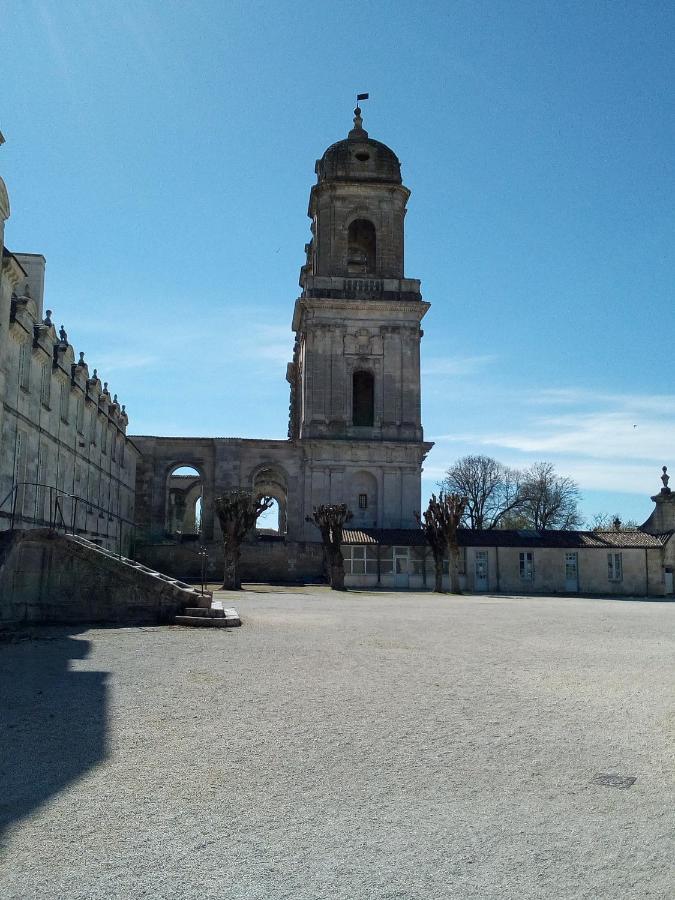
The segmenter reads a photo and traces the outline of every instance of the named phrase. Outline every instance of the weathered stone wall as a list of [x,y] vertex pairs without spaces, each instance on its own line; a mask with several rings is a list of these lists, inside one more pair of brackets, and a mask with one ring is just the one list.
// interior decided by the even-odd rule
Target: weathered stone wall
[[[125,435],[128,419],[124,408],[101,382],[95,369],[91,374],[82,354],[76,363],[74,351],[64,330],[58,332],[43,305],[45,258],[39,254],[14,254],[4,251],[0,281],[0,531],[11,527],[12,498],[6,499],[16,482],[35,482],[81,498],[77,504],[68,497],[60,497],[63,519],[79,532],[114,547],[122,537],[124,550],[129,544],[134,516],[135,469],[137,450]],[[15,526],[50,524],[54,496],[47,488],[21,487],[16,497]],[[0,223],[10,214],[4,185],[0,184]],[[130,522],[120,530],[116,515]]]
[[42,529],[0,533],[0,625],[94,623],[129,625],[168,623],[187,605],[197,605],[195,592],[166,581],[157,573],[147,572],[80,543],[75,539]]
[[[263,536],[245,543],[242,547],[241,568],[242,580],[246,582],[295,583],[320,582],[324,580],[323,546],[319,543],[290,541]],[[137,544],[135,557],[147,565],[178,578],[196,581],[200,580],[202,560],[198,553],[200,545],[198,541],[186,540],[179,542],[167,540],[162,542]],[[207,555],[206,581],[219,582],[223,576],[223,549],[221,540],[205,543]]]

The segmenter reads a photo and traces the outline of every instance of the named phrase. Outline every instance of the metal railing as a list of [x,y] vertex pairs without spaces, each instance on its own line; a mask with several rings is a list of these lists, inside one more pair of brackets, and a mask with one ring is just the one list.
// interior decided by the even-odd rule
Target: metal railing
[[[27,481],[15,483],[0,504],[0,517],[10,519],[10,529],[14,529],[16,523],[47,527],[53,530],[76,535],[92,535],[96,537],[116,540],[118,554],[121,558],[124,533],[124,526],[129,526],[128,538],[133,542],[135,523],[129,519],[88,499],[44,483]],[[88,518],[95,510],[98,514],[98,518],[105,517],[107,522],[105,534],[89,526]],[[35,493],[32,501],[33,515],[27,514],[25,508],[29,500],[26,496],[26,488],[35,488]],[[47,497],[49,501],[48,518],[44,516]],[[115,522],[115,534],[110,534],[110,522]]]

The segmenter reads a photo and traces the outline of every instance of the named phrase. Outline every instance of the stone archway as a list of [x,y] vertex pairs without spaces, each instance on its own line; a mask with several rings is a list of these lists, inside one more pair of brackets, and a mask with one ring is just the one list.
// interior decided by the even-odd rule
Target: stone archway
[[172,466],[166,477],[165,492],[165,532],[171,537],[196,536],[202,531],[202,524],[204,483],[203,477],[199,470],[192,464],[178,464]]
[[251,478],[251,487],[255,496],[269,496],[276,502],[277,516],[276,528],[272,525],[271,530],[277,532],[281,537],[287,534],[287,512],[288,498],[286,473],[279,467],[274,465],[263,465],[253,472]]

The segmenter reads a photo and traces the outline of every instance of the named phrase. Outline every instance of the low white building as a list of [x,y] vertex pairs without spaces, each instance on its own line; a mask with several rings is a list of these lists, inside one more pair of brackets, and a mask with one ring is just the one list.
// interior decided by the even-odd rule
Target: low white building
[[[460,530],[460,582],[463,590],[474,592],[532,593],[547,594],[575,593],[638,596],[672,596],[675,561],[675,495],[668,487],[664,469],[664,488],[653,498],[655,511],[641,528],[600,531]],[[357,588],[385,588],[432,589],[434,585],[434,566],[431,551],[420,529],[370,529],[344,530],[345,585]],[[450,585],[446,573],[445,588]]]

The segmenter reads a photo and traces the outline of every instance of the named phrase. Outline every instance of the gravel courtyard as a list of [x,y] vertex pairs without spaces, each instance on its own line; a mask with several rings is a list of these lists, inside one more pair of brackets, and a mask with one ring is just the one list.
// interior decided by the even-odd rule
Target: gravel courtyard
[[[675,818],[675,604],[617,600],[401,594],[333,594],[321,588],[294,592],[249,591],[227,597],[241,612],[243,628],[230,630],[176,628],[46,629],[29,639],[0,645],[0,824],[5,825],[0,860],[0,896],[5,900],[85,900],[285,898],[289,900],[447,900],[451,898],[671,898],[675,895],[674,852]],[[635,777],[630,787],[593,781],[599,774]]]

